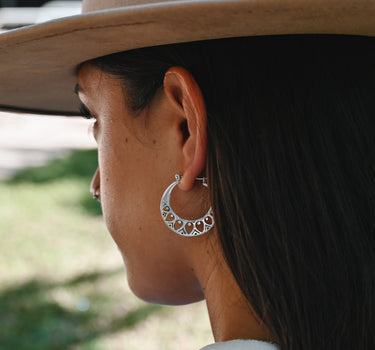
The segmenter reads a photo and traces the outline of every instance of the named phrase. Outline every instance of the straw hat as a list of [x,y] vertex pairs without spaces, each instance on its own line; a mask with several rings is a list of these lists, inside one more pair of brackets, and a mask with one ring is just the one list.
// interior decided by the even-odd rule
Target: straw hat
[[180,0],[83,0],[83,14],[76,16],[68,17],[0,34],[0,109],[11,109],[50,114],[78,115],[78,100],[73,90],[76,82],[76,67],[80,63],[93,58],[116,52],[143,47],[200,40],[241,36],[307,33],[347,34],[375,36],[375,0]]

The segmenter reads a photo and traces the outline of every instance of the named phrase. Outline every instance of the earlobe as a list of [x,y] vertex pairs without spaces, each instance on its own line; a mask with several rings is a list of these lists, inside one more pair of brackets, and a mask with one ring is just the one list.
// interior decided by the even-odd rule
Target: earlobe
[[185,128],[185,132],[182,127],[180,132],[184,132],[184,141],[182,148],[182,154],[184,167],[179,188],[186,191],[192,189],[194,185],[195,179],[201,175],[205,168],[206,163],[207,141],[207,118],[205,105],[202,93],[198,85],[192,75],[185,69],[181,67],[172,67],[166,72],[163,85],[165,94],[169,101],[182,111],[183,121]]

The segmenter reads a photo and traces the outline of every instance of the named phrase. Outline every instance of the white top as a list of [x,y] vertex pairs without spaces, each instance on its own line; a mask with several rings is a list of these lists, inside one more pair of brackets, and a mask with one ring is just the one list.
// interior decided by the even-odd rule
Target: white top
[[233,341],[221,342],[217,343],[206,346],[200,350],[278,350],[278,347],[274,344],[273,344],[266,342],[255,340],[231,340]]

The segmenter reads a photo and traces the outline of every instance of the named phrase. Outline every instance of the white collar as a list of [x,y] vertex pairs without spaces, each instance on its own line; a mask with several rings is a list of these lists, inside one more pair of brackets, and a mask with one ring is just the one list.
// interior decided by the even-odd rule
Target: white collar
[[278,347],[274,344],[262,341],[254,340],[231,340],[233,341],[221,342],[217,343],[206,346],[200,350],[278,350]]

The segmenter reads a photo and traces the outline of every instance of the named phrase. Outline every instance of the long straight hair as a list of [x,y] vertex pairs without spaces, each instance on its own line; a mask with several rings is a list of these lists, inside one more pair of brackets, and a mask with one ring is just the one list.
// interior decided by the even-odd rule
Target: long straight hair
[[107,56],[90,62],[100,69],[122,79],[127,90],[127,102],[135,112],[145,109],[162,84],[165,72],[172,66],[182,66],[191,72],[202,90],[206,105],[208,122],[208,148],[207,171],[218,234],[225,257],[242,291],[258,315],[268,327],[281,350],[353,349],[360,350],[375,349],[375,61],[374,38],[328,35],[293,35],[226,39],[141,49]]

